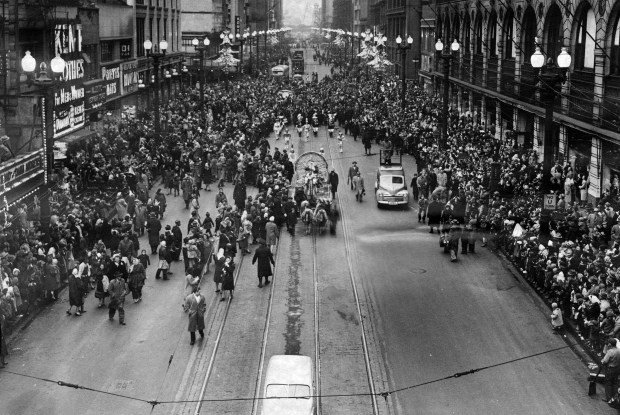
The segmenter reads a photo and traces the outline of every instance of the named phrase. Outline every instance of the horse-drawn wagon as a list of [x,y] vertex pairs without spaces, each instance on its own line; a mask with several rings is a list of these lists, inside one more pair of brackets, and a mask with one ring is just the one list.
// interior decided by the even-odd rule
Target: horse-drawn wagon
[[296,202],[303,222],[305,226],[306,234],[317,230],[320,235],[324,232],[327,225],[329,225],[331,234],[335,234],[337,221],[339,217],[336,201],[331,199],[331,193],[329,187],[329,177],[328,164],[325,158],[321,153],[311,151],[302,154],[296,161],[295,166],[295,174],[293,178],[293,186],[295,190],[294,198]]

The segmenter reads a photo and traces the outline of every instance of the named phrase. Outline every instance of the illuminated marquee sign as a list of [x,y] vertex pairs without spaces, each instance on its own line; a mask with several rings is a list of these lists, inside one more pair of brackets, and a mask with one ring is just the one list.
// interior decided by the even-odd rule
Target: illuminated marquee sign
[[7,165],[0,168],[0,194],[2,194],[6,191],[10,191],[31,178],[43,172],[43,164],[42,151],[37,151],[26,156],[16,161],[7,163]]
[[61,77],[61,83],[54,89],[53,112],[53,123],[54,139],[81,128],[85,125],[85,89],[83,84],[85,72],[84,67],[85,63],[82,53],[82,29],[80,24],[72,23],[55,24],[54,33],[54,55],[60,55],[66,63],[64,72]]

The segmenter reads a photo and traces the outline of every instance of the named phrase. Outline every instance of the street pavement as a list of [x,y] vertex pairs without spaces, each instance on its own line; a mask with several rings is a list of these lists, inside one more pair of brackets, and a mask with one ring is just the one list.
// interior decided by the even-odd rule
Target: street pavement
[[[9,365],[6,371],[0,371],[0,414],[151,414],[151,405],[141,401],[66,387],[8,373],[15,372],[56,381],[62,381],[115,394],[120,394],[147,400],[161,400],[173,398],[180,380],[202,346],[199,340],[196,346],[190,346],[187,328],[187,316],[182,310],[181,305],[184,298],[184,275],[182,261],[173,263],[172,268],[173,274],[168,281],[154,279],[157,256],[151,254],[151,264],[148,268],[143,302],[135,304],[128,295],[125,306],[127,326],[118,325],[118,315],[113,323],[108,320],[107,308],[97,309],[97,301],[91,293],[84,303],[87,313],[79,317],[65,315],[68,306],[68,294],[65,289],[59,301],[50,306],[14,338],[9,346]],[[185,230],[189,213],[180,197],[168,196],[168,207],[161,225],[173,225],[176,219],[180,219]],[[217,309],[223,307],[225,303],[213,302],[212,268],[202,285],[208,302]],[[200,199],[201,211],[215,212],[215,193],[202,190]],[[169,413],[170,407],[156,406],[154,413]],[[149,252],[147,238],[141,237],[140,246]],[[232,201],[232,187],[229,183],[225,188],[228,199]]]
[[[415,414],[577,414],[614,413],[599,397],[587,398],[586,369],[569,348],[509,363],[502,363],[565,346],[565,339],[551,333],[548,310],[533,296],[528,286],[508,272],[494,254],[478,245],[476,254],[463,256],[454,264],[439,250],[437,234],[430,235],[426,226],[417,222],[415,204],[404,210],[377,208],[372,194],[379,155],[364,156],[362,144],[346,137],[343,154],[337,151],[336,139],[327,139],[325,126],[317,137],[301,143],[290,125],[297,154],[324,147],[328,159],[340,176],[338,199],[343,218],[334,237],[328,233],[315,237],[304,235],[300,223],[294,238],[283,229],[276,256],[276,274],[270,287],[257,288],[256,269],[250,264],[251,256],[236,260],[240,267],[234,301],[221,303],[213,291],[212,269],[201,286],[208,302],[206,338],[190,347],[186,316],[180,308],[183,297],[183,263],[174,263],[171,281],[154,280],[156,256],[152,256],[143,302],[134,304],[129,297],[126,306],[126,327],[107,320],[107,309],[98,309],[91,293],[83,317],[66,316],[67,292],[10,342],[9,366],[0,372],[0,414],[127,414],[260,413],[260,401],[213,402],[151,405],[147,401],[250,398],[261,394],[267,360],[274,354],[299,354],[311,356],[318,366],[317,393],[346,396],[320,398],[319,409],[322,414],[373,414],[369,377],[376,393],[402,390],[377,399],[377,413]],[[366,182],[367,196],[363,203],[357,203],[345,180],[351,161],[357,161]],[[189,215],[180,198],[170,198],[163,225],[180,218],[184,228]],[[201,211],[215,212],[214,192],[201,191]],[[19,376],[11,372],[75,384],[102,392],[63,387],[51,382]],[[461,377],[415,386],[462,372],[490,366],[494,367]],[[416,169],[412,157],[404,157],[408,181]],[[232,201],[232,185],[226,184],[225,192]],[[316,66],[321,76],[329,72],[326,66]],[[284,144],[271,138],[272,148]],[[145,238],[140,238],[141,247],[148,245]],[[355,301],[354,283],[360,303]]]

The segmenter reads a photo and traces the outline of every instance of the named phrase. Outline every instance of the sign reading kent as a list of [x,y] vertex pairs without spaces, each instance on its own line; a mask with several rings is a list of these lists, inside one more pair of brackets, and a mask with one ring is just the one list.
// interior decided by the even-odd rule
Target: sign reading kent
[[54,88],[53,111],[53,137],[56,138],[81,128],[85,125],[85,97],[84,78],[85,74],[84,67],[85,63],[82,53],[82,28],[80,24],[74,23],[57,23],[54,28],[54,54],[62,57],[66,61],[64,72],[61,76],[61,83]]

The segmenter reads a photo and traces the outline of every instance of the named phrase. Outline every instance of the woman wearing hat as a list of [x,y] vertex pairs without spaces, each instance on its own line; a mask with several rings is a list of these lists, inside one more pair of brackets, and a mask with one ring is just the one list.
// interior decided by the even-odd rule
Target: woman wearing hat
[[224,291],[228,291],[230,299],[231,301],[234,297],[234,293],[235,285],[234,276],[235,264],[231,256],[226,256],[224,262],[222,270],[222,284],[221,288],[222,292],[222,297],[219,301],[224,301],[226,300]]
[[266,243],[271,251],[273,254],[274,248],[272,248],[276,245],[279,235],[279,231],[277,226],[275,223],[275,217],[271,216],[265,226]]

